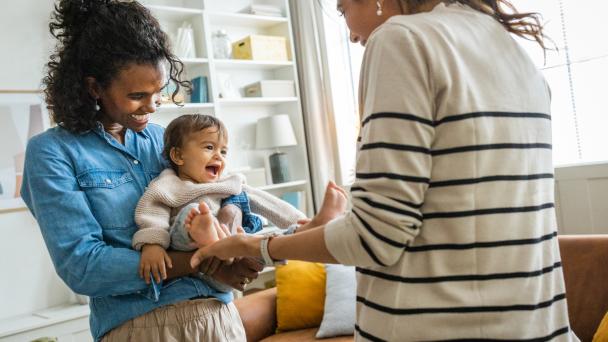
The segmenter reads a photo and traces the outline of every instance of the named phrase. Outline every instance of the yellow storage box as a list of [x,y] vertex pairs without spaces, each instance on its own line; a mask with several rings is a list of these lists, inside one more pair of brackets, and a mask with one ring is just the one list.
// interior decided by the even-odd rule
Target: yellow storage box
[[264,61],[289,61],[287,46],[287,41],[285,37],[275,36],[251,35],[234,43],[233,44],[233,58],[236,59],[255,60]]

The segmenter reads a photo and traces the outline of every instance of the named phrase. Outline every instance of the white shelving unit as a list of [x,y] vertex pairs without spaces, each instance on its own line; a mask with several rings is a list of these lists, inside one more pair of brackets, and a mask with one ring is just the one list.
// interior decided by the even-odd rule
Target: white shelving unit
[[[183,107],[164,103],[153,117],[152,121],[165,126],[177,116],[188,113],[200,113],[216,115],[227,125],[229,136],[229,152],[227,170],[250,167],[255,168],[268,167],[265,162],[272,150],[255,150],[255,124],[258,119],[271,115],[289,114],[299,145],[282,149],[288,156],[292,181],[285,184],[269,184],[260,188],[277,195],[292,191],[303,192],[300,209],[310,216],[312,215],[312,201],[309,171],[305,141],[303,117],[298,84],[297,68],[288,0],[148,0],[143,2],[158,19],[166,33],[171,37],[175,37],[178,28],[187,23],[194,29],[196,57],[183,59],[185,79],[192,79],[199,76],[207,76],[208,95],[209,103],[203,104],[189,103],[189,97]],[[221,29],[225,30],[233,42],[252,34],[286,37],[288,44],[288,61],[269,61],[226,59],[216,59],[213,54],[212,33]],[[243,87],[262,80],[290,80],[294,82],[296,96],[282,98],[254,97],[244,97]],[[247,14],[247,8],[253,4],[273,5],[281,9],[283,16],[279,17]],[[228,77],[241,96],[234,98],[220,98],[220,74],[222,79]]]

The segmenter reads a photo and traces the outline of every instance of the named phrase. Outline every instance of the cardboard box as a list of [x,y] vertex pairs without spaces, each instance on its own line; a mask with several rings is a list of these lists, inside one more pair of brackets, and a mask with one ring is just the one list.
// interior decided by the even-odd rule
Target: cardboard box
[[286,37],[255,35],[251,35],[234,43],[233,44],[233,58],[236,59],[254,60],[267,61],[289,61],[288,55],[287,42]]
[[244,92],[246,97],[295,97],[295,91],[294,82],[290,80],[263,80],[258,82],[251,84],[245,87]]

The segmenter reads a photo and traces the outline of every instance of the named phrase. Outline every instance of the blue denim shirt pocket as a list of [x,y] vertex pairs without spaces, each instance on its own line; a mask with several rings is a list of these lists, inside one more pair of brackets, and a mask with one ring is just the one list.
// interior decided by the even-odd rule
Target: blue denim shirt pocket
[[79,185],[85,193],[90,205],[93,214],[99,223],[103,228],[110,229],[130,228],[134,227],[134,212],[136,203],[132,204],[133,208],[127,208],[121,207],[119,211],[113,206],[118,198],[138,198],[141,194],[138,184],[134,180],[132,175],[128,171],[112,170],[102,170],[96,169],[86,171],[78,175],[77,178]]

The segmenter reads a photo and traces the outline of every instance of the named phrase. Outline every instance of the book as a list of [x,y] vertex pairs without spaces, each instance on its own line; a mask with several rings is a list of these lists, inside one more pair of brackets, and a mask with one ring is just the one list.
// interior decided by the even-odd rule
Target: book
[[205,103],[209,102],[208,99],[208,93],[207,76],[200,76],[191,80],[192,84],[191,103]]

